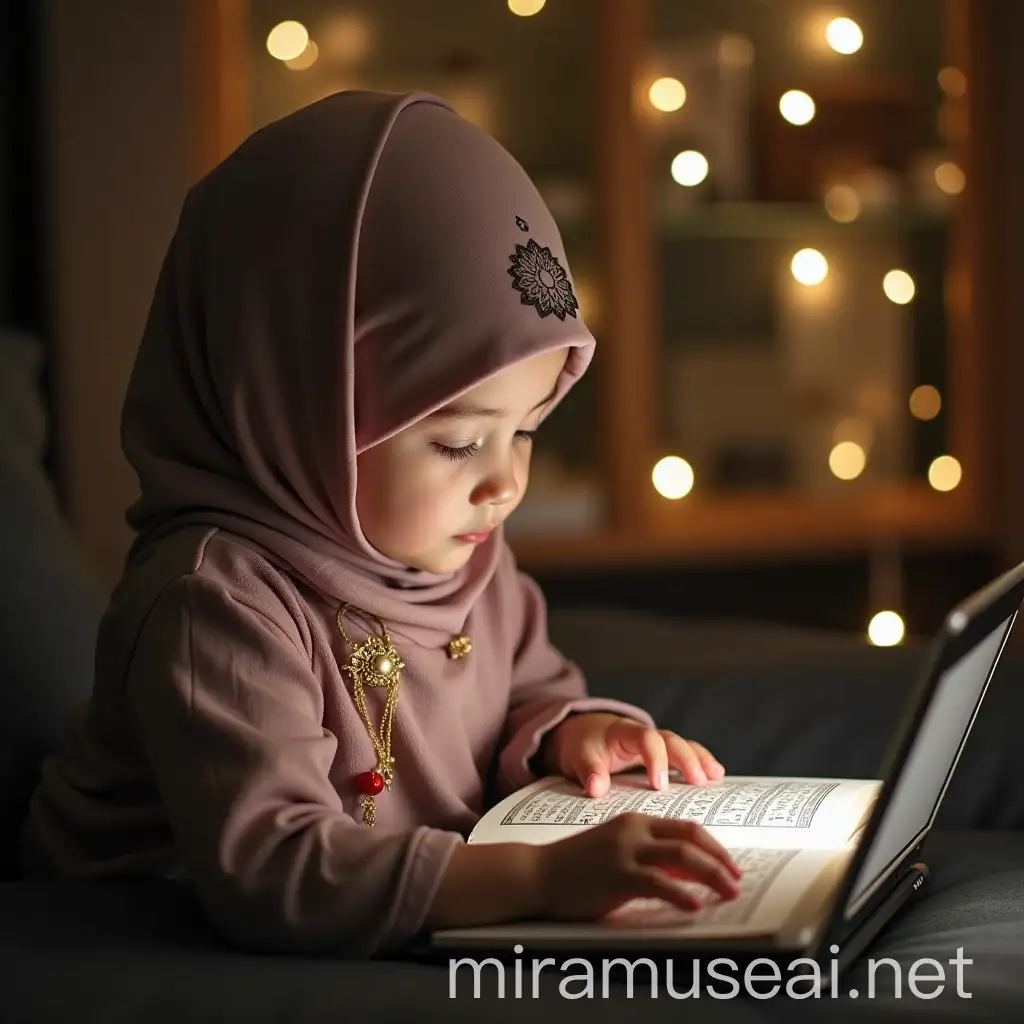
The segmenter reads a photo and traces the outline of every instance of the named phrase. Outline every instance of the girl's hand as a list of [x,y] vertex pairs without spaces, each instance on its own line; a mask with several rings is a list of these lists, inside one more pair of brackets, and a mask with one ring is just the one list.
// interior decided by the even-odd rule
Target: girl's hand
[[669,766],[680,769],[686,781],[700,786],[710,780],[719,781],[725,774],[723,766],[698,742],[685,740],[672,731],[647,728],[635,720],[604,712],[589,712],[571,716],[562,722],[551,735],[548,746],[548,761],[554,771],[580,782],[589,796],[600,797],[609,790],[611,773],[644,764],[652,787],[658,789],[667,788]]
[[738,895],[737,879],[743,874],[726,850],[700,825],[691,821],[661,818],[639,813],[624,813],[571,837],[536,848],[544,916],[566,920],[596,920],[633,898],[659,898],[685,911],[700,909],[700,899],[674,880],[681,878],[704,884],[728,901]]

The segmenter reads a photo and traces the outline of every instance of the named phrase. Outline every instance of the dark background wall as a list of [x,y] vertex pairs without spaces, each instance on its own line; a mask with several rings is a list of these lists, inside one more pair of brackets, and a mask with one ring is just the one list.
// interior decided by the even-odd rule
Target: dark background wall
[[40,334],[47,334],[43,213],[43,157],[38,130],[42,104],[39,52],[38,6],[26,0],[0,0],[0,133],[2,140],[0,167],[0,316],[5,324]]
[[[40,8],[31,0],[0,0],[0,326],[26,332],[36,337],[48,349],[51,334],[46,246],[44,156],[40,129],[44,104],[40,43]],[[47,359],[42,386],[49,392],[52,384],[52,366]],[[52,470],[54,454],[52,444],[47,457]]]

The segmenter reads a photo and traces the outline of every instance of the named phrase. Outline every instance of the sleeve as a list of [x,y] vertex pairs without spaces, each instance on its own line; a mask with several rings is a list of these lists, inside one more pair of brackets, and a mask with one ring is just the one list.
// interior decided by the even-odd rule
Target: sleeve
[[338,740],[322,726],[322,694],[293,621],[291,638],[283,627],[213,583],[192,576],[169,585],[153,609],[139,638],[125,684],[132,714],[187,873],[214,925],[233,943],[259,951],[322,952],[361,958],[402,946],[420,930],[453,849],[464,840],[458,833],[420,827],[401,834],[376,834],[347,814],[329,778]]
[[616,700],[588,696],[583,675],[579,668],[555,649],[548,639],[546,603],[538,584],[526,574],[516,572],[517,604],[521,609],[519,636],[513,663],[512,690],[503,746],[499,754],[497,787],[501,793],[509,793],[539,778],[531,765],[546,736],[569,715],[584,712],[607,712],[635,719],[650,727],[655,726],[652,717],[641,708]]

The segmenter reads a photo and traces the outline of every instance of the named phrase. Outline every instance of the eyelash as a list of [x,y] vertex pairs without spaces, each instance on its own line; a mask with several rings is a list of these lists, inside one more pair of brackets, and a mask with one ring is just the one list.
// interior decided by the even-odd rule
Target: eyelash
[[[481,446],[477,442],[461,447],[452,447],[435,442],[435,447],[443,457],[452,461],[460,461],[471,458],[479,452]],[[516,437],[527,440],[532,441],[536,432],[521,430],[516,432]]]

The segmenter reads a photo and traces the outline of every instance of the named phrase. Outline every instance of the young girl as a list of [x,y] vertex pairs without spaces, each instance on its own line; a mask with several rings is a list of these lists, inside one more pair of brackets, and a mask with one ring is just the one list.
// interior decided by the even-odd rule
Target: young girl
[[702,746],[656,728],[644,710],[587,696],[581,674],[547,642],[544,601],[535,584],[517,570],[500,528],[525,493],[532,434],[587,367],[595,344],[583,323],[556,225],[524,172],[502,147],[433,96],[348,92],[321,101],[259,131],[189,193],[163,269],[125,403],[122,441],[142,487],[128,518],[137,536],[99,635],[94,694],[59,755],[48,762],[31,808],[26,847],[30,870],[66,877],[178,876],[188,880],[223,935],[250,948],[331,951],[358,957],[398,948],[422,930],[538,916],[593,919],[633,896],[659,896],[688,909],[697,903],[672,876],[696,879],[729,899],[740,870],[706,831],[690,823],[627,814],[547,847],[470,845],[463,841],[489,800],[546,773],[563,773],[598,797],[615,770],[644,764],[652,786],[664,786],[671,765],[699,784],[723,769]]

